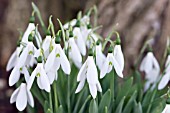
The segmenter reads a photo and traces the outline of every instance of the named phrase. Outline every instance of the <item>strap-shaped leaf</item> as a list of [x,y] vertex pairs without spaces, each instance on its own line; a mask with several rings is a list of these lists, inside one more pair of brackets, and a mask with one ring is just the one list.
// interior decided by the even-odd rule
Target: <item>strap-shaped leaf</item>
[[90,99],[91,97],[91,95],[89,95],[82,106],[79,112],[80,113],[84,113],[84,110],[87,103]]
[[56,113],[64,113],[64,111],[62,105],[60,105]]
[[102,113],[103,113],[106,106],[108,108],[110,106],[111,98],[111,92],[109,88],[108,90],[103,96],[100,102],[99,107],[99,112]]
[[89,109],[89,113],[98,113],[98,106],[95,100],[93,98],[90,103]]
[[125,97],[123,97],[118,106],[116,109],[115,113],[122,113],[123,104],[124,104]]
[[136,98],[137,94],[137,91],[134,91],[133,95],[131,97],[128,102],[125,106],[124,111],[123,109],[123,113],[131,113],[131,111],[133,107],[133,103]]

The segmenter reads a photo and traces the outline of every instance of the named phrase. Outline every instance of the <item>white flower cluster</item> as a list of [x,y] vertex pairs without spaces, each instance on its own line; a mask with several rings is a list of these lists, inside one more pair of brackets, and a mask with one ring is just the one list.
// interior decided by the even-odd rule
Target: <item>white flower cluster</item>
[[[97,95],[97,91],[102,92],[102,88],[99,81],[98,76],[99,76],[98,69],[100,73],[100,78],[102,78],[114,68],[117,75],[123,78],[124,58],[121,48],[120,43],[115,43],[115,45],[111,48],[106,56],[103,54],[102,49],[103,44],[102,44],[97,35],[93,30],[90,25],[90,20],[89,16],[84,15],[81,19],[74,19],[68,23],[63,26],[65,33],[69,38],[65,40],[64,50],[60,43],[62,35],[60,30],[56,36],[52,36],[48,32],[44,40],[42,40],[41,36],[36,27],[33,21],[30,22],[26,30],[15,51],[10,58],[6,70],[8,71],[12,69],[9,79],[9,86],[13,86],[15,84],[20,80],[20,76],[23,75],[25,79],[22,79],[20,85],[12,94],[10,102],[12,103],[16,102],[16,106],[19,111],[24,110],[28,102],[33,108],[34,102],[33,97],[30,91],[35,80],[36,80],[38,86],[41,90],[45,90],[47,92],[51,91],[51,85],[58,77],[58,71],[60,67],[66,75],[69,75],[71,71],[71,64],[74,63],[76,67],[80,69],[76,79],[79,83],[77,88],[75,92],[76,93],[80,92],[87,81],[89,88],[91,94],[94,99]],[[32,67],[33,71],[27,71]],[[84,63],[83,61],[86,57],[86,61]]]

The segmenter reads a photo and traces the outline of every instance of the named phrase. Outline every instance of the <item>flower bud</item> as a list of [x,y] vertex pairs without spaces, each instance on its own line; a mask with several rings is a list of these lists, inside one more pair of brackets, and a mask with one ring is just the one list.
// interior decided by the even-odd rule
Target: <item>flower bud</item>
[[51,34],[50,30],[47,30],[46,33],[47,36],[50,36]]
[[112,53],[113,52],[113,48],[110,46],[108,50],[108,53]]
[[120,45],[121,43],[121,42],[120,38],[116,38],[116,45]]
[[29,34],[28,39],[29,42],[33,42],[33,38],[32,34]]

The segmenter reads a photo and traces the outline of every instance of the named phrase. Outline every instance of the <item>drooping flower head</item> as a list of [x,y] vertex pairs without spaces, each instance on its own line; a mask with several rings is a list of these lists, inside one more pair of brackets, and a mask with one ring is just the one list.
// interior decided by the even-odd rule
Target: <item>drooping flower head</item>
[[90,92],[93,98],[95,99],[97,95],[97,91],[102,92],[101,86],[98,80],[98,74],[96,66],[94,61],[92,49],[91,49],[89,53],[89,57],[88,55],[87,59],[81,68],[79,72],[77,78],[77,82],[78,80],[79,84],[76,90],[76,93],[80,92],[84,86],[86,80],[87,80],[87,84],[88,82]]
[[34,102],[33,97],[29,89],[28,89],[26,84],[25,83],[21,83],[21,85],[15,90],[11,96],[10,101],[10,103],[12,103],[16,102],[16,106],[19,111],[22,111],[26,108],[27,104],[27,103],[32,107],[34,107]]

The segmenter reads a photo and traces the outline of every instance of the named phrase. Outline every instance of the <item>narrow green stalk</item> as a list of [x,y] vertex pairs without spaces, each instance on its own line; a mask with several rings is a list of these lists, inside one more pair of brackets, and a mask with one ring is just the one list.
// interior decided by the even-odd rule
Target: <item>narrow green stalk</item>
[[52,21],[52,14],[49,19],[50,28],[51,28],[53,36],[54,39],[55,35],[54,25]]
[[115,81],[115,77],[114,79],[115,75],[115,72],[113,71],[111,71],[112,74],[112,72],[114,73],[109,76],[111,76],[110,83],[111,95],[113,96],[111,96],[113,100],[114,98],[114,93]]
[[53,113],[53,108],[52,99],[51,92],[49,92],[49,102],[50,106],[49,104],[51,111],[51,113]]
[[54,108],[54,112],[56,113],[58,109],[58,103],[57,90],[57,85],[55,80],[53,84],[54,96],[54,101],[55,103]]
[[46,33],[46,27],[44,23],[41,15],[39,10],[37,6],[32,2],[32,6],[34,11],[32,12],[35,12],[37,15],[39,20],[44,32]]
[[67,86],[67,101],[68,107],[67,105],[68,109],[68,113],[71,113],[70,98],[70,75],[68,75]]
[[97,25],[98,19],[98,11],[96,5],[93,6],[94,14],[94,27],[98,26]]

